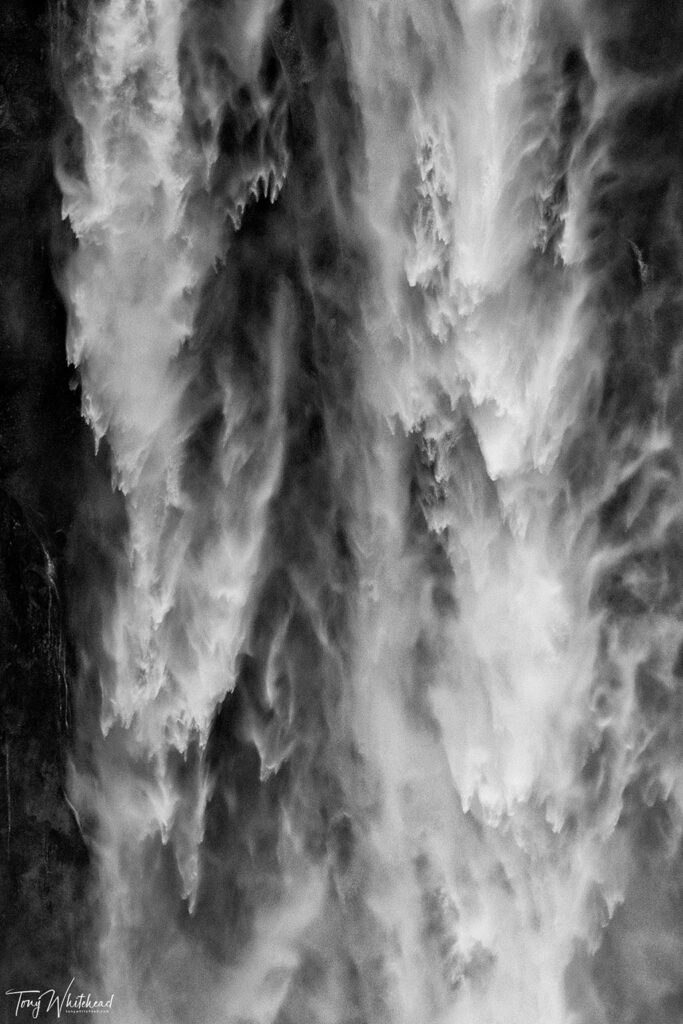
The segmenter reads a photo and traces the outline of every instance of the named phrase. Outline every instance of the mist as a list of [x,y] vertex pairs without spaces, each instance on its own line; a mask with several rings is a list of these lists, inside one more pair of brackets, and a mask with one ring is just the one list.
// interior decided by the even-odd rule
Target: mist
[[[29,664],[25,694],[12,674],[2,737],[8,891],[30,889],[30,846],[51,826],[44,900],[63,927],[51,957],[27,937],[45,927],[46,904],[5,900],[20,943],[8,958],[7,989],[77,985],[112,1001],[109,1017],[126,1024],[677,1024],[683,1011],[682,845],[683,831],[683,617],[680,377],[683,21],[675,4],[467,0],[285,0],[76,0],[48,4],[37,29],[45,115],[40,211],[25,251],[5,274],[12,414],[0,419],[6,558],[0,565],[8,665]],[[32,299],[52,331],[30,334]],[[13,772],[27,816],[13,804]]]

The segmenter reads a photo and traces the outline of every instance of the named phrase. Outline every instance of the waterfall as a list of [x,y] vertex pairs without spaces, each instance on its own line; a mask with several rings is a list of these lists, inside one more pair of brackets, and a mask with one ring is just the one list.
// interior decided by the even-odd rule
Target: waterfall
[[680,94],[682,25],[675,12],[565,0],[287,0],[92,0],[76,13],[58,59],[67,102],[55,169],[74,246],[59,276],[68,311],[67,359],[77,369],[84,417],[112,477],[109,495],[82,494],[90,515],[73,549],[99,551],[72,595],[79,670],[68,793],[91,851],[90,903],[98,937],[96,977],[123,1024],[655,1024],[679,1020],[683,979],[680,853],[683,830],[680,416]]

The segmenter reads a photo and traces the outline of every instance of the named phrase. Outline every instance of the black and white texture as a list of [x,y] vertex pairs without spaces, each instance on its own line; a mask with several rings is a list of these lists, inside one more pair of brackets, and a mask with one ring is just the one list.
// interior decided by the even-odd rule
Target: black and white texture
[[674,0],[25,0],[0,12],[0,653],[2,692],[0,803],[3,1020],[32,1017],[5,991],[77,988],[111,996],[111,1024],[681,1024],[683,993],[683,8]]

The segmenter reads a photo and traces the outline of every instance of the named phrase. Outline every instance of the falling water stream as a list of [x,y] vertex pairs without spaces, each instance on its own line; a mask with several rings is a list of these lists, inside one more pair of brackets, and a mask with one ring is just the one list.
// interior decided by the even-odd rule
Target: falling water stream
[[643,5],[551,0],[90,0],[59,57],[69,107],[55,167],[75,245],[60,281],[69,311],[68,358],[79,370],[83,414],[107,456],[123,528],[90,527],[107,556],[87,571],[76,608],[98,609],[74,624],[81,666],[69,794],[92,854],[91,896],[97,936],[94,983],[115,994],[113,1013],[122,1024],[671,1024],[683,1015],[683,511],[681,439],[683,23],[671,4],[649,15]]

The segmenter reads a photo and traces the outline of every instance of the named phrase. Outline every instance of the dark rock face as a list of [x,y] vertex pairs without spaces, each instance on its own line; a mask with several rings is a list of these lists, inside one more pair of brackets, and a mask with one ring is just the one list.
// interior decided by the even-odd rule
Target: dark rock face
[[[83,898],[89,858],[74,815],[63,792],[70,731],[69,662],[65,623],[63,552],[75,512],[78,481],[89,458],[85,428],[80,420],[78,394],[69,389],[69,372],[64,354],[65,312],[53,280],[51,240],[60,228],[60,200],[52,169],[52,145],[58,102],[51,86],[50,22],[55,12],[45,0],[32,0],[0,8],[0,685],[2,689],[0,725],[0,918],[3,940],[1,974],[4,990],[14,987],[60,988],[86,959],[78,944],[88,945]],[[14,1012],[3,994],[3,1014]]]
[[64,622],[54,564],[17,503],[0,491],[0,669],[3,687],[0,756],[2,763],[2,884],[0,895],[4,949],[3,977],[10,987],[52,988],[68,984],[74,965],[86,962],[79,945],[86,941],[83,895],[88,856],[74,815],[64,796],[64,759],[70,724],[69,676],[64,639]]

